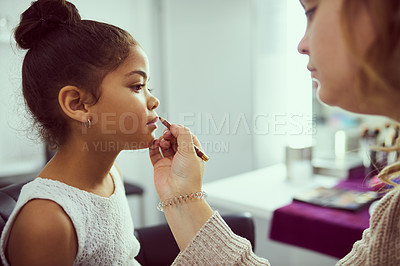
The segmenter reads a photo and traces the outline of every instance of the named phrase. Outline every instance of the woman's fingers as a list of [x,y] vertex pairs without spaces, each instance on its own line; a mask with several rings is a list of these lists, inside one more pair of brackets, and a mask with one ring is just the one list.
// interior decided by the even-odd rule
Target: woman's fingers
[[171,158],[172,160],[172,158],[176,152],[171,148],[167,148],[167,149],[162,148],[161,151],[164,157]]
[[163,138],[160,143],[161,151],[164,157],[173,157],[173,156],[175,153],[172,147],[172,143],[174,139],[166,140],[168,139]]
[[178,152],[178,144],[176,140],[175,141],[172,145],[172,148],[176,154],[177,150]]
[[[167,148],[172,149],[174,153],[176,153],[178,148],[177,140],[176,137],[174,137],[170,130],[166,129],[165,129],[162,136],[164,140],[168,142],[168,144],[163,144],[163,142],[161,143],[161,147],[163,148]],[[179,127],[181,127],[180,124]]]
[[193,142],[200,150],[204,152],[204,151],[203,147],[202,147],[200,142],[196,136],[194,135],[192,135]]
[[157,139],[153,141],[153,142],[149,147],[149,153],[151,161],[153,165],[154,166],[157,162],[163,158],[163,156],[160,151],[160,140]]
[[[181,125],[173,124],[170,129],[165,129],[163,133],[162,139],[160,143],[162,154],[166,157],[172,156],[177,152],[179,147],[181,148],[182,152],[192,152],[193,148],[193,144],[203,151],[201,144],[196,136],[192,135],[189,129]],[[180,135],[181,140],[180,145],[178,140]],[[173,133],[170,131],[172,130],[176,131]]]
[[165,139],[161,139],[160,143],[160,147],[163,149],[169,149],[171,145],[171,142]]
[[171,130],[166,129],[165,131],[164,129],[163,137],[164,139],[169,140],[173,139],[175,138],[170,131]]
[[170,130],[172,134],[177,140],[178,148],[177,146],[178,150],[179,151],[183,153],[194,153],[194,149],[192,135],[189,129],[188,128],[173,124],[170,129]]

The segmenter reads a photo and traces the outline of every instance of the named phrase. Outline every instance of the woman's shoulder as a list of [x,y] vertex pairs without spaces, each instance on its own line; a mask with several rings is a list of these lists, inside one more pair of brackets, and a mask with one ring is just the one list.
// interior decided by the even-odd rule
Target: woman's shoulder
[[10,262],[15,261],[16,259],[28,262],[37,261],[39,264],[41,259],[46,258],[46,260],[50,259],[48,254],[52,254],[51,257],[65,260],[73,262],[76,254],[78,244],[75,229],[69,217],[59,205],[51,200],[39,199],[33,199],[26,203],[19,212],[11,228],[7,246],[7,252]]
[[391,223],[398,223],[398,217],[400,217],[400,188],[395,188],[389,192],[380,200],[375,209],[372,215],[370,222],[370,228],[378,227],[382,224],[388,226],[390,222],[391,226],[396,226]]
[[378,208],[379,207],[383,208],[391,205],[391,206],[395,205],[399,205],[400,208],[400,187],[396,187],[391,190],[392,191],[387,192],[379,202]]

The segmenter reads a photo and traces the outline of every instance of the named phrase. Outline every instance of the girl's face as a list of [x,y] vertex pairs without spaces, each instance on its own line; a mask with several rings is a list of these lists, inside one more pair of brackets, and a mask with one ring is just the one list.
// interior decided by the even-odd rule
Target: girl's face
[[110,150],[136,149],[147,148],[155,138],[154,133],[157,127],[156,122],[158,117],[155,111],[159,104],[159,100],[151,94],[148,87],[149,77],[149,63],[146,55],[140,47],[136,46],[131,48],[130,56],[115,70],[106,75],[101,85],[101,96],[98,102],[94,105],[90,111],[93,116],[93,127],[96,131],[97,139],[107,143],[103,143]]
[[[305,10],[307,18],[307,28],[304,36],[299,44],[298,49],[300,53],[305,54],[309,56],[309,63],[307,67],[310,71],[313,78],[320,80],[319,98],[325,103],[329,105],[338,106],[349,111],[365,113],[364,107],[366,99],[361,99],[362,96],[357,94],[355,90],[355,82],[358,69],[355,59],[352,56],[345,42],[341,26],[341,10],[344,0],[300,0]],[[372,24],[370,17],[365,7],[361,7],[353,17],[353,26],[356,30],[355,35],[356,44],[362,53],[365,53],[368,47],[373,40],[374,36]]]

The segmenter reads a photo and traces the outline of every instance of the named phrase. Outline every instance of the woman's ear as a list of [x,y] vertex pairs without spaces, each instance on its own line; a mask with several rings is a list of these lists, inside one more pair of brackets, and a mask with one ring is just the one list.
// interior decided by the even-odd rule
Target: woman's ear
[[82,123],[88,122],[89,114],[88,106],[89,108],[88,99],[88,93],[83,91],[78,88],[74,86],[69,85],[62,88],[58,95],[58,101],[62,110],[66,115],[72,119]]

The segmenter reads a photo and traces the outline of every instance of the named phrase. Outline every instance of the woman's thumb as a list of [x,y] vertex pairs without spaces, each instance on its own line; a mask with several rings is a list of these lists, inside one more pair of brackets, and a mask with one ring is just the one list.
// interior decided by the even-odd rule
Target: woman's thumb
[[177,138],[178,146],[178,151],[184,153],[182,154],[189,153],[195,153],[193,140],[192,135],[189,129],[188,128],[175,125],[172,125],[170,129],[170,130],[173,135],[173,136]]

